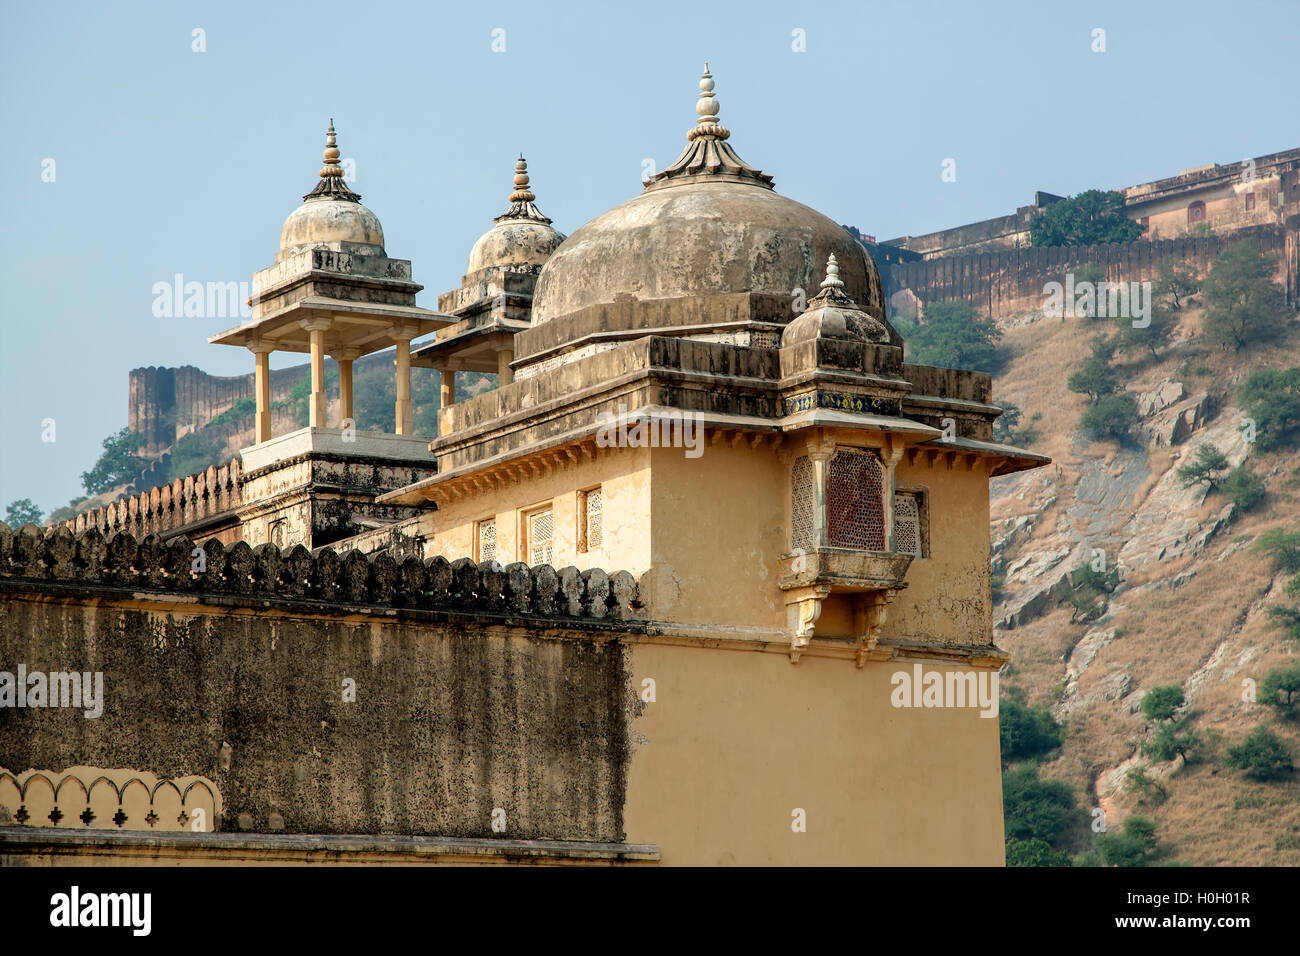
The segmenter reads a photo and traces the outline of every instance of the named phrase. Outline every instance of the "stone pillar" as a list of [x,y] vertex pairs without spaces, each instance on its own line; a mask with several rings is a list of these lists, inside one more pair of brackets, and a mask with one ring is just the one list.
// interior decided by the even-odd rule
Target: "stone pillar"
[[341,349],[331,353],[338,365],[340,397],[339,428],[347,427],[345,423],[351,419],[355,425],[353,403],[353,362],[358,356],[358,349]]
[[829,462],[834,453],[835,448],[833,440],[820,436],[815,439],[810,439],[808,443],[808,453],[813,465],[815,497],[814,508],[814,547],[818,549],[828,548],[827,489]]
[[453,365],[448,364],[440,368],[441,381],[440,402],[442,408],[447,408],[455,403],[455,369]]
[[302,327],[310,332],[311,390],[309,406],[309,427],[322,427],[326,425],[326,400],[324,380],[324,363],[325,349],[324,334],[331,322],[327,319],[303,320]]
[[510,366],[514,353],[512,343],[499,343],[492,345],[497,354],[498,366],[498,386],[502,387],[513,383],[513,371]]
[[408,435],[413,433],[413,406],[410,396],[410,341],[414,334],[405,330],[395,330],[394,335],[396,350],[396,379],[395,430],[397,435]]
[[268,441],[271,437],[270,387],[269,377],[269,355],[271,347],[259,343],[249,348],[255,354],[255,392],[256,406],[255,429],[255,443],[259,444]]

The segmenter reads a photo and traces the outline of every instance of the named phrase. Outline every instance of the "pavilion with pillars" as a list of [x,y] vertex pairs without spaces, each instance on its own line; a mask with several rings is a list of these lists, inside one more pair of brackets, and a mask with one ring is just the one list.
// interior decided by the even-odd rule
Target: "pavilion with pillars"
[[339,375],[339,429],[346,428],[353,420],[352,362],[364,355],[394,347],[396,354],[395,435],[413,436],[410,365],[410,341],[455,321],[449,316],[415,305],[416,294],[424,287],[411,279],[411,261],[388,258],[380,221],[346,184],[332,119],[318,183],[284,224],[274,265],[253,275],[252,320],[209,338],[210,343],[246,347],[255,354],[256,441],[259,446],[271,440],[269,355],[275,350],[310,354],[309,430],[326,428],[325,355],[337,360]]

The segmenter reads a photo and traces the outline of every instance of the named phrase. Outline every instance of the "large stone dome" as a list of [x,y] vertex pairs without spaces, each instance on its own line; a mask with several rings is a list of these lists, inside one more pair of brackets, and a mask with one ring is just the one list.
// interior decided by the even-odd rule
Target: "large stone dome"
[[377,216],[360,203],[360,195],[347,188],[336,142],[336,134],[331,120],[327,135],[324,162],[316,187],[303,198],[303,203],[290,214],[282,228],[277,262],[320,244],[346,242],[371,246],[375,255],[385,256],[383,230]]
[[747,292],[780,296],[791,300],[812,298],[830,254],[836,255],[846,292],[868,313],[884,320],[883,289],[878,271],[860,243],[832,219],[761,184],[692,178],[677,185],[664,183],[602,215],[575,231],[556,251],[542,271],[535,296],[532,320],[535,325],[594,306],[614,303],[616,297],[656,300]]
[[[687,134],[688,144],[675,163],[653,176],[642,194],[582,226],[557,249],[540,274],[531,319],[535,328],[574,315],[563,325],[583,335],[603,321],[593,315],[607,305],[625,330],[675,327],[679,331],[743,320],[787,324],[816,293],[829,256],[836,256],[844,289],[869,315],[885,320],[883,288],[878,270],[862,245],[840,225],[813,209],[774,192],[771,177],[744,162],[727,142],[731,133],[718,122],[713,80],[706,67],[700,86],[697,125]],[[536,351],[562,349],[568,332],[558,328],[530,330],[527,341]]]

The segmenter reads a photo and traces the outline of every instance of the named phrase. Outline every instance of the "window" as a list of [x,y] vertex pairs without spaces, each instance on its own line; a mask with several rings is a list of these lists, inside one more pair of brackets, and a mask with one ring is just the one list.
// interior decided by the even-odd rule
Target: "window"
[[476,523],[476,561],[480,562],[487,561],[493,561],[497,559],[497,543],[495,521],[495,517],[482,519]]
[[812,550],[815,546],[815,493],[813,464],[808,456],[803,456],[796,459],[792,469],[791,550]]
[[601,548],[602,540],[602,489],[598,486],[578,493],[578,552],[584,553]]
[[826,493],[827,542],[830,547],[864,551],[885,551],[887,546],[885,530],[883,500],[885,480],[884,469],[876,455],[863,449],[839,448],[830,461]]
[[1142,231],[1147,231],[1149,227],[1149,217],[1145,216],[1139,219],[1139,223],[1141,227]]
[[896,493],[894,497],[894,543],[893,550],[897,553],[911,554],[916,559],[928,557],[928,515],[924,495],[920,492],[908,491]]
[[1204,201],[1195,201],[1188,205],[1188,224],[1192,225],[1206,220],[1206,207]]
[[552,510],[548,507],[526,514],[524,523],[527,543],[528,564],[533,565],[552,564],[554,559],[554,523]]
[[1245,211],[1249,213],[1254,211],[1256,202],[1254,191],[1245,194]]

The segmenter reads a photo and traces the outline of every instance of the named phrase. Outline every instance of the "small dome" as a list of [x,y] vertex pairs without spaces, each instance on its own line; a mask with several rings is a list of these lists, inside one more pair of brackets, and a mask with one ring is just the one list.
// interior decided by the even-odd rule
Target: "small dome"
[[786,327],[781,336],[782,348],[813,339],[838,339],[882,345],[892,344],[890,332],[880,320],[858,308],[856,303],[844,290],[844,283],[839,276],[839,266],[835,255],[831,254],[828,261],[826,277],[821,284],[821,291],[809,302],[806,310]]
[[511,205],[506,213],[493,220],[496,224],[476,242],[470,254],[467,270],[468,275],[489,267],[506,267],[515,266],[538,267],[543,266],[565,238],[536,207],[534,194],[530,191],[526,160],[521,156],[515,166],[514,189],[510,196]]
[[303,197],[303,203],[289,215],[282,228],[278,261],[319,244],[343,241],[373,246],[375,255],[385,255],[383,229],[376,215],[360,203],[360,196],[345,185],[333,124],[331,119],[320,179],[313,191]]

